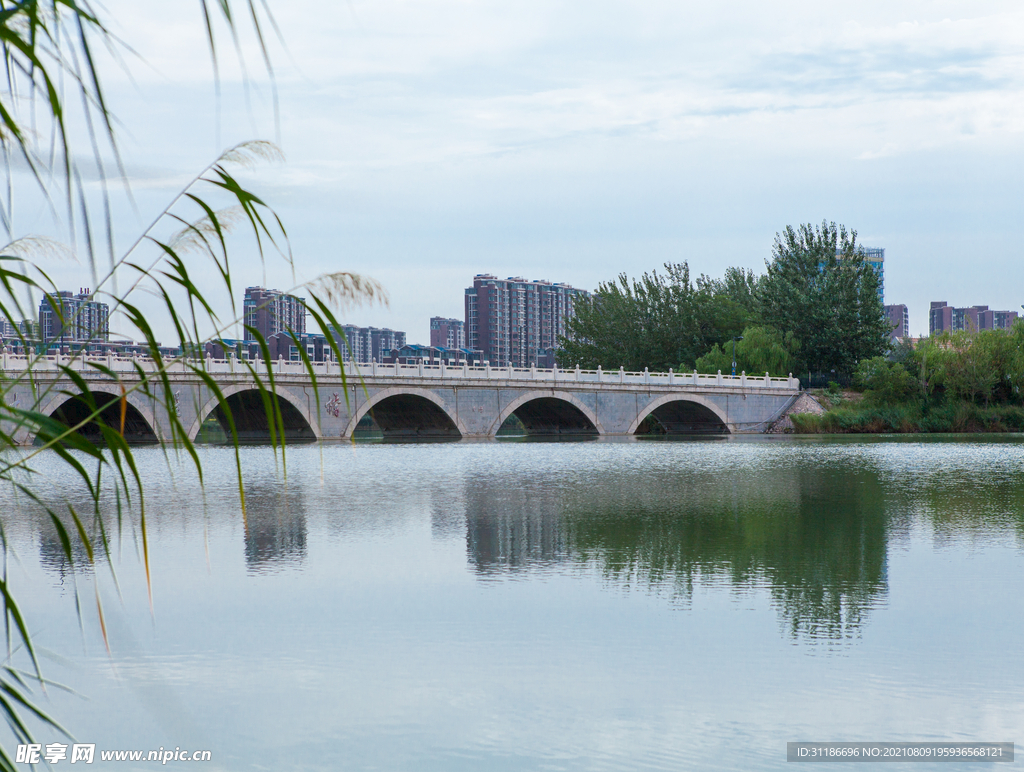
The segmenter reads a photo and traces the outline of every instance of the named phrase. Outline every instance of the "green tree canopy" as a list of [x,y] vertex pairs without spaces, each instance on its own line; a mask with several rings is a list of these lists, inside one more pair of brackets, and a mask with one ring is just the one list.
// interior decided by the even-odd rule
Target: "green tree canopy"
[[992,401],[1002,403],[1020,401],[1024,385],[1024,322],[1018,321],[1011,330],[987,330],[979,332],[965,331],[945,334],[920,341],[904,365],[918,379],[920,394],[925,397],[939,392],[943,397],[988,404]]
[[665,264],[665,273],[654,271],[632,281],[623,273],[617,280],[601,284],[591,298],[575,303],[575,317],[569,320],[559,359],[563,366],[666,370],[672,367],[713,371],[731,369],[731,351],[725,352],[728,342],[750,324],[750,338],[737,349],[739,368],[751,373],[784,374],[807,370],[853,373],[859,361],[883,355],[889,350],[891,326],[884,313],[877,275],[856,242],[856,232],[825,221],[820,225],[789,226],[777,236],[765,276],[737,267],[728,268],[720,279],[702,275],[691,282],[688,263]]
[[914,377],[902,363],[889,361],[882,357],[874,357],[860,361],[855,376],[855,385],[865,390],[872,400],[883,403],[891,403],[903,401],[915,395],[918,391],[918,385]]
[[[774,377],[785,377],[794,371],[794,357],[799,348],[799,342],[790,334],[783,334],[773,328],[760,326],[749,326],[744,329],[741,340],[737,341],[735,350],[737,366],[737,372],[745,372],[749,375],[762,375],[767,372]],[[728,341],[723,345],[715,344],[707,354],[698,358],[695,365],[697,372],[714,374],[720,371],[725,374],[731,373],[732,365],[732,342]]]
[[688,263],[665,264],[665,273],[651,272],[632,282],[624,273],[615,281],[601,284],[590,298],[575,303],[575,316],[567,321],[567,336],[561,340],[560,363],[568,368],[577,364],[586,368],[641,370],[646,367],[663,371],[682,365],[688,368],[711,347],[741,333],[750,312],[737,298],[752,297],[753,276],[736,269],[721,282],[703,276],[691,282]]
[[801,342],[796,364],[802,370],[853,372],[859,360],[884,355],[888,348],[891,326],[884,314],[878,277],[856,242],[856,232],[824,221],[820,226],[805,224],[795,229],[789,225],[775,240],[772,259],[767,265],[767,273],[757,285],[757,304],[761,322],[793,336]]

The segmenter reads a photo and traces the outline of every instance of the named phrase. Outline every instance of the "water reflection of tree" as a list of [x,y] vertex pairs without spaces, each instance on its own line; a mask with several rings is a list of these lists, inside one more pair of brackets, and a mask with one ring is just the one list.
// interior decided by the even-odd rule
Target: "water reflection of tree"
[[527,570],[555,562],[596,566],[610,580],[622,586],[639,586],[688,600],[697,584],[725,582],[739,588],[767,587],[788,631],[795,637],[834,640],[856,635],[870,611],[886,594],[886,522],[881,488],[874,473],[864,471],[792,468],[758,472],[737,470],[726,473],[651,473],[641,481],[609,479],[600,484],[562,489],[539,482],[522,496],[479,488],[467,499],[467,530],[470,559],[480,573]]
[[64,545],[52,523],[47,523],[40,526],[39,541],[39,548],[40,564],[44,570],[55,575],[62,585],[73,572],[88,575],[94,570],[86,547],[76,533],[69,534],[68,538],[71,549],[72,564]]
[[967,536],[977,539],[1001,538],[1010,534],[1024,547],[1024,475],[1021,470],[994,470],[983,468],[978,469],[960,470],[944,475],[934,474],[925,478],[899,482],[916,493],[914,513],[927,519],[937,540],[951,542]]
[[265,573],[301,564],[306,557],[307,528],[305,502],[300,490],[277,485],[258,486],[246,490],[246,506],[245,557],[248,570],[254,573]]

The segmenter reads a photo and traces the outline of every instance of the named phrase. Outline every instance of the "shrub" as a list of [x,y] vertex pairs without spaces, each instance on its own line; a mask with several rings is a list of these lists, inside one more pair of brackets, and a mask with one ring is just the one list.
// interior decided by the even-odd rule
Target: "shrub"
[[856,386],[867,391],[872,401],[884,403],[901,402],[912,396],[917,388],[915,379],[902,363],[888,361],[882,357],[876,357],[860,362],[854,376],[854,382]]
[[[763,376],[767,372],[776,377],[783,377],[794,371],[794,354],[799,345],[790,333],[785,335],[770,327],[749,326],[744,329],[742,339],[736,342],[736,350],[737,372],[745,372],[749,375]],[[732,366],[732,340],[721,345],[715,344],[710,351],[696,360],[696,368],[699,372],[713,374],[717,372],[730,373]]]

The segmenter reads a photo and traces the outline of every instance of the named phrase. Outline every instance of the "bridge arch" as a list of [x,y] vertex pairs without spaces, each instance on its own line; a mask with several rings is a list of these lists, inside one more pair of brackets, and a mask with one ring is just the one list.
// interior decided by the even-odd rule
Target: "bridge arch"
[[545,434],[606,434],[605,430],[594,411],[573,394],[551,390],[537,390],[522,394],[508,404],[501,412],[488,431],[488,436],[495,436],[506,419],[514,413],[518,415],[530,433]]
[[636,434],[645,419],[652,416],[664,426],[669,434],[730,434],[733,430],[729,423],[727,414],[713,402],[698,394],[687,393],[663,395],[653,400],[641,409],[627,431],[629,435]]
[[[269,428],[262,399],[257,387],[249,382],[222,387],[221,394],[231,410],[240,439],[269,440]],[[286,386],[275,384],[275,389],[283,420],[286,440],[304,440],[323,439],[317,418],[310,409],[308,397],[304,398]],[[201,408],[188,431],[188,438],[194,441],[202,424],[213,412],[226,433],[230,431],[219,412],[220,400],[213,395]]]
[[[125,414],[125,439],[131,442],[159,442],[156,419],[152,406],[147,404],[137,392],[131,391],[122,394],[120,387],[112,383],[89,383],[89,390],[98,406],[104,406],[99,418],[111,428],[120,428],[120,400],[123,395],[127,403]],[[65,390],[53,393],[38,411],[42,414],[56,418],[69,426],[79,423],[86,415],[87,405],[77,395]],[[100,438],[99,427],[86,425],[80,433],[87,439]]]
[[368,401],[359,406],[352,415],[343,433],[343,438],[350,438],[362,418],[372,410],[374,418],[386,436],[425,436],[448,437],[467,436],[469,433],[457,414],[451,411],[444,401],[431,390],[412,387],[390,387],[373,393]]

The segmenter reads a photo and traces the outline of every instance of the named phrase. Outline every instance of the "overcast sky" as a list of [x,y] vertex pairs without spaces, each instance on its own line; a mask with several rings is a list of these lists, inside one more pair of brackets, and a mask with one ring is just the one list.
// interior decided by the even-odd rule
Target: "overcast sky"
[[[427,342],[430,315],[463,317],[463,290],[479,272],[564,282],[588,289],[623,272],[634,276],[670,261],[688,261],[693,272],[717,275],[730,264],[762,271],[776,232],[788,224],[834,220],[857,230],[864,245],[886,248],[885,302],[909,305],[912,333],[926,333],[929,300],[1016,310],[1024,300],[1024,148],[1024,7],[1018,2],[678,2],[399,0],[270,2],[287,47],[272,46],[280,100],[280,143],[288,160],[246,176],[288,225],[301,279],[329,270],[355,270],[380,279],[391,294],[391,309],[350,309],[346,321],[406,330],[411,342]],[[113,28],[143,59],[129,60],[133,81],[108,66],[108,86],[141,215],[118,205],[118,243],[123,244],[192,175],[223,148],[245,139],[276,137],[271,95],[248,37],[244,43],[253,80],[248,107],[234,55],[224,46],[220,119],[199,10],[188,4],[109,0]],[[292,285],[280,262],[261,268],[249,243],[240,242],[235,256],[239,284]],[[89,285],[87,269],[63,267],[70,289]],[[46,230],[43,217],[28,212],[19,223],[24,230]]]

